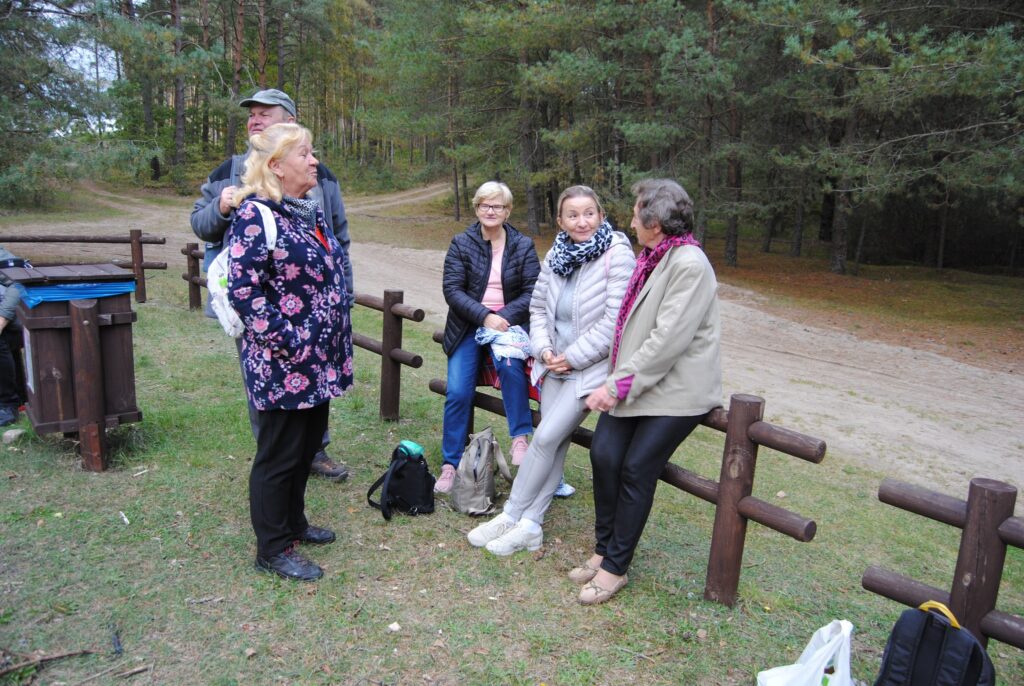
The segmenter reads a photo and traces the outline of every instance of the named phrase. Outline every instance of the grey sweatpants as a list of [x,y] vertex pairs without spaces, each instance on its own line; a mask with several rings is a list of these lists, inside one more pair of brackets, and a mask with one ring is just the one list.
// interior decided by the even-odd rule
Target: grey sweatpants
[[509,498],[504,507],[504,513],[515,520],[526,518],[541,524],[561,479],[572,433],[589,413],[584,398],[575,398],[575,379],[561,379],[549,375],[544,381],[541,391],[541,422],[536,428],[527,453],[515,479]]

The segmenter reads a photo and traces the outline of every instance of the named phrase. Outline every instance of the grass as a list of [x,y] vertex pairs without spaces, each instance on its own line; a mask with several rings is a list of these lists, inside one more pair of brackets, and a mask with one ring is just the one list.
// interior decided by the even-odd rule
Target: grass
[[[87,649],[95,653],[50,662],[34,676],[45,683],[75,683],[105,672],[91,683],[121,683],[113,675],[146,666],[134,683],[181,684],[750,684],[757,670],[793,661],[816,628],[839,616],[855,623],[854,674],[871,682],[887,635],[902,607],[860,589],[859,578],[868,564],[879,564],[943,589],[950,586],[959,532],[877,503],[879,476],[831,455],[817,467],[765,450],[760,458],[755,495],[817,520],[816,541],[802,545],[756,525],[749,529],[738,605],[732,609],[702,600],[713,512],[711,506],[662,484],[625,593],[597,609],[578,606],[565,572],[587,555],[591,541],[592,494],[587,454],[575,446],[570,453],[566,477],[580,492],[552,506],[542,553],[496,558],[468,546],[464,535],[476,522],[442,507],[433,515],[384,521],[365,501],[365,490],[386,467],[394,443],[406,437],[424,444],[435,473],[439,469],[440,399],[425,388],[429,378],[443,376],[443,357],[427,325],[408,324],[404,346],[425,356],[423,369],[403,371],[402,421],[390,424],[377,419],[377,357],[357,350],[357,390],[331,406],[332,451],[355,469],[347,483],[310,482],[307,508],[314,522],[338,529],[338,543],[309,552],[328,572],[318,584],[301,585],[258,574],[252,568],[253,542],[247,510],[247,474],[253,450],[232,342],[209,320],[187,310],[184,282],[162,272],[150,281],[150,302],[139,306],[134,334],[138,402],[145,420],[116,430],[113,468],[98,475],[81,471],[72,443],[58,436],[27,436],[4,449],[0,487],[0,649],[23,656]],[[707,477],[718,477],[722,435],[701,428],[674,459]],[[1009,552],[999,604],[1002,610],[1024,615],[1024,551]],[[993,641],[990,650],[1004,685],[1024,681],[1024,652]],[[367,333],[379,330],[379,315],[357,307],[356,328]],[[26,673],[5,683],[27,683],[34,677]],[[477,426],[500,423],[481,413]],[[116,632],[124,653],[112,652]]]
[[[92,221],[126,214],[122,211],[101,202],[94,196],[76,187],[59,193],[54,203],[48,208],[27,210],[4,208],[0,209],[0,229],[16,229],[22,224],[42,222]],[[160,200],[165,201],[166,195]]]
[[[354,468],[349,483],[310,482],[307,504],[312,521],[338,529],[340,540],[310,553],[328,572],[319,584],[298,585],[255,573],[246,486],[253,447],[233,347],[213,322],[187,310],[185,286],[173,269],[148,279],[150,301],[140,306],[133,331],[140,422],[113,431],[113,468],[101,474],[83,473],[71,442],[30,432],[18,444],[0,446],[0,649],[17,661],[36,652],[49,655],[88,649],[92,654],[49,662],[0,683],[123,683],[116,675],[143,666],[134,684],[752,684],[756,671],[795,660],[814,629],[839,616],[854,621],[854,676],[870,684],[876,672],[888,631],[903,607],[863,590],[858,582],[867,565],[877,564],[940,588],[949,588],[959,542],[959,531],[883,505],[876,500],[881,474],[853,466],[832,452],[820,466],[768,451],[761,452],[754,495],[812,518],[819,524],[813,543],[800,544],[754,524],[748,531],[739,603],[732,609],[702,600],[713,507],[662,484],[632,570],[630,587],[609,605],[582,609],[564,573],[589,554],[594,513],[587,452],[574,447],[567,463],[567,480],[580,490],[574,498],[555,502],[547,519],[545,546],[539,554],[496,558],[470,547],[464,535],[477,522],[442,507],[434,515],[385,521],[367,506],[364,492],[386,467],[392,447],[409,437],[424,445],[435,473],[439,470],[440,398],[426,390],[428,380],[445,374],[440,347],[429,340],[434,324],[407,324],[404,347],[424,355],[424,368],[403,370],[402,421],[378,420],[378,357],[357,350],[357,390],[331,405],[332,452]],[[718,268],[722,281],[753,288],[765,296],[766,307],[778,300],[876,331],[891,329],[906,317],[921,330],[966,326],[962,321],[998,323],[1019,339],[1020,285],[1010,280],[953,273],[939,278],[926,270],[862,268],[861,277],[831,277],[819,261],[741,253],[741,269]],[[415,207],[352,215],[353,237],[442,250],[467,221],[453,222],[443,198]],[[722,435],[701,428],[674,459],[708,478],[718,478]],[[1000,594],[999,609],[1024,615],[1024,550],[1010,549]],[[989,643],[1001,684],[1024,683],[1024,652],[997,642]],[[374,336],[380,315],[356,308],[356,329]],[[967,310],[942,320],[943,288]],[[989,349],[998,335],[974,322],[976,348]],[[480,413],[476,425],[501,427],[499,418]]]

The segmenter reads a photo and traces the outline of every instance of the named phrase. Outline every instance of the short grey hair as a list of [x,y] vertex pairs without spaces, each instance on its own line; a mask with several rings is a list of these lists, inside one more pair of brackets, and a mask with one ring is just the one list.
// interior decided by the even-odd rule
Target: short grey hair
[[651,228],[656,224],[660,225],[662,232],[667,235],[684,235],[693,231],[694,221],[694,213],[692,200],[684,188],[672,179],[648,179],[640,181],[633,185],[632,190],[636,198],[639,219],[645,228]]
[[511,191],[507,185],[498,181],[488,181],[481,185],[477,190],[472,200],[472,204],[474,208],[479,206],[485,200],[491,198],[500,196],[502,204],[509,210],[512,208],[513,200],[513,196]]

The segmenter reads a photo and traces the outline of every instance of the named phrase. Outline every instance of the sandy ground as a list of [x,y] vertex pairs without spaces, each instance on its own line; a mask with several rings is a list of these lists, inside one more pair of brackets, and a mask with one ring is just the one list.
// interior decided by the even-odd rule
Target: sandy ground
[[[804,324],[759,307],[759,294],[722,284],[721,289],[725,394],[750,393],[766,398],[765,420],[827,440],[827,459],[853,463],[961,498],[966,496],[968,479],[981,475],[1024,487],[1024,364],[1005,371],[975,367],[937,353],[855,337],[847,332]],[[405,290],[405,302],[428,311],[429,326],[441,327],[446,309],[440,288],[444,252],[354,242],[352,253],[358,292],[380,295],[386,287]],[[157,207],[138,197],[125,197],[93,189],[101,196],[129,211],[127,216],[104,221],[20,226],[18,234],[54,233],[113,234],[136,228],[167,238],[167,246],[146,246],[146,260],[167,260],[172,271],[184,271],[183,244],[193,239],[186,212],[179,218],[165,206]],[[359,215],[409,202],[418,202],[447,190],[443,184],[398,194],[359,199],[347,205],[351,224],[358,227]],[[85,244],[79,251],[85,257],[103,259],[110,246]],[[30,254],[41,255],[42,246],[32,245]],[[29,252],[29,246],[11,245],[17,251]],[[1024,513],[1024,503],[1018,502],[1017,513]]]

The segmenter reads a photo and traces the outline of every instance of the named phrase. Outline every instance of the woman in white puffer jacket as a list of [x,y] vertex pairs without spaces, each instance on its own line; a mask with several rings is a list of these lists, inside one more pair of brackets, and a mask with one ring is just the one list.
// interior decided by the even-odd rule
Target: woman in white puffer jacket
[[608,360],[620,303],[635,265],[634,253],[625,235],[608,225],[597,194],[587,186],[572,186],[559,196],[557,221],[561,230],[541,267],[530,304],[530,347],[535,359],[532,382],[544,381],[541,390],[541,418],[502,514],[468,533],[469,543],[498,555],[508,555],[520,550],[537,550],[543,542],[542,521],[561,479],[571,435],[588,414],[585,398],[605,381],[610,370]]

